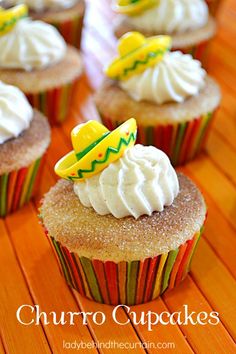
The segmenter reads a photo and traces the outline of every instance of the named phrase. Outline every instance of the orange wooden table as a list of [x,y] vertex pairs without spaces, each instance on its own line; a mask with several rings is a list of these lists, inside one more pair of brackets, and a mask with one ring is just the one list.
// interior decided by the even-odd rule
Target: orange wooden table
[[[217,326],[209,325],[181,325],[157,325],[150,332],[145,324],[136,326],[131,322],[125,326],[117,325],[111,318],[113,307],[94,303],[69,290],[60,274],[56,260],[37,218],[37,208],[40,198],[57,181],[53,169],[55,162],[71,149],[69,134],[72,127],[86,119],[96,119],[97,115],[92,99],[93,90],[99,86],[103,77],[102,67],[114,54],[115,42],[110,29],[112,16],[105,0],[89,0],[83,47],[86,73],[78,86],[76,101],[77,108],[72,107],[70,117],[62,127],[53,128],[52,140],[44,170],[42,185],[39,189],[39,198],[18,212],[0,221],[0,280],[1,284],[0,299],[0,318],[1,324],[0,353],[33,354],[76,352],[65,348],[66,343],[83,342],[88,347],[78,352],[101,353],[119,353],[123,352],[146,353],[168,352],[185,353],[236,353],[235,339],[236,335],[236,205],[236,87],[235,83],[236,77],[236,0],[226,0],[218,16],[219,32],[211,45],[209,59],[209,72],[221,83],[223,100],[210,134],[207,149],[201,156],[181,169],[194,180],[204,193],[209,209],[209,216],[204,235],[200,242],[189,276],[177,289],[150,303],[132,308],[137,314],[151,310],[158,313],[165,311],[180,311],[185,303],[189,305],[189,311],[205,312],[217,311],[220,315],[220,322]],[[16,320],[16,311],[22,304],[37,305],[45,312],[56,311],[88,312],[103,311],[107,319],[103,326],[99,326],[89,320],[88,325],[84,325],[80,316],[75,326],[46,324],[24,326]],[[163,349],[145,348],[141,344],[151,342],[164,347],[173,342],[176,348]],[[96,343],[116,342],[116,348],[95,348]],[[130,316],[121,308],[118,314],[119,320],[125,322]],[[30,311],[25,311],[24,322],[30,321],[31,317]],[[125,343],[126,349],[118,348],[119,343]]]

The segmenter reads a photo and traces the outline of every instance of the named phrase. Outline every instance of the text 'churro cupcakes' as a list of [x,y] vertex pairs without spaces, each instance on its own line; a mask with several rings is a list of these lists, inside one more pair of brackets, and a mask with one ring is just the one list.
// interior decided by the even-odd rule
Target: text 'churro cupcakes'
[[136,134],[136,124],[134,119],[130,119],[112,132],[98,122],[90,121],[75,128],[72,132],[73,151],[69,153],[56,164],[55,171],[62,179],[46,194],[41,207],[41,219],[47,234],[51,241],[67,283],[82,295],[99,302],[115,305],[120,303],[132,305],[149,301],[156,298],[165,291],[178,285],[188,273],[192,257],[201,234],[206,214],[206,206],[200,191],[187,177],[181,174],[177,175],[170,163],[168,157],[161,151],[152,146],[134,145]]
[[214,19],[209,15],[207,6],[204,0],[151,0],[153,1],[139,0],[135,1],[129,0],[116,0],[114,6],[115,10],[120,13],[117,17],[114,30],[118,38],[130,31],[138,31],[147,36],[151,36],[167,34],[172,36],[173,40],[172,50],[180,50],[186,54],[190,54],[197,59],[205,62],[206,50],[208,42],[214,35],[216,31],[216,24]]
[[42,114],[37,111],[32,109],[23,93],[16,87],[8,85],[0,82],[0,216],[2,217],[16,210],[28,202],[35,191],[35,185],[38,188],[39,179],[40,175],[39,171],[42,164],[42,159],[50,142],[50,128],[46,118]]
[[147,145],[153,145],[164,151],[169,157],[173,165],[183,164],[195,157],[204,146],[212,119],[221,99],[219,86],[211,77],[207,75],[200,62],[194,59],[189,55],[178,52],[170,52],[171,38],[167,36],[159,36],[147,38],[137,32],[132,32],[123,36],[118,43],[119,56],[106,68],[107,78],[95,95],[95,102],[103,123],[111,130],[134,115],[138,125],[138,142]]
[[85,11],[85,4],[84,0],[17,0],[3,0],[3,5],[8,8],[8,7],[25,3],[29,8],[30,12],[30,16],[34,19],[40,20],[48,23],[56,27],[67,43],[76,47],[80,48],[82,30],[83,26],[83,22]]
[[[49,24],[39,21],[33,21],[27,17],[27,8],[22,4],[8,10],[3,10],[2,13],[15,20],[15,21],[2,22],[6,23],[4,32],[0,33],[0,80],[12,85],[18,86],[26,95],[32,106],[38,109],[47,116],[51,124],[62,123],[67,116],[74,87],[82,72],[82,64],[80,54],[74,47],[68,46],[55,28]],[[13,17],[20,13],[22,16]]]

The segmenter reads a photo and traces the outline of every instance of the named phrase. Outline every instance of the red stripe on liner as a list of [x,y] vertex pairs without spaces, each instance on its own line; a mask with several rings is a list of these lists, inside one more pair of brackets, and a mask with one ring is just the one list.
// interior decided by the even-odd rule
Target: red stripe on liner
[[195,238],[194,236],[191,240],[187,241],[187,247],[186,249],[180,265],[179,268],[178,272],[176,276],[175,286],[176,285],[178,285],[181,281],[183,279],[183,275],[185,271],[185,268],[188,263],[189,258],[191,254],[192,247],[194,246],[195,242]]
[[148,274],[147,278],[145,295],[144,296],[144,301],[146,302],[151,300],[152,298],[152,293],[154,285],[154,279],[156,275],[157,269],[157,265],[159,262],[160,257],[158,256],[153,258],[150,261],[147,274]]
[[97,280],[100,290],[102,297],[104,302],[108,304],[110,303],[109,294],[107,289],[107,285],[105,272],[104,267],[104,263],[98,260],[92,260],[93,268],[96,275]]
[[108,261],[104,263],[106,277],[108,281],[107,280],[107,285],[110,295],[110,301],[112,305],[116,305],[118,303],[119,299],[118,281],[117,266],[114,262],[113,262]]
[[142,303],[143,301],[144,296],[144,292],[146,288],[147,270],[148,272],[149,264],[149,260],[150,260],[149,258],[142,261],[140,261],[139,266],[138,285],[137,284],[136,295],[136,304]]
[[13,198],[12,207],[12,211],[15,211],[18,207],[21,195],[22,189],[24,182],[26,176],[28,172],[28,168],[23,168],[19,170],[15,187],[15,194]]

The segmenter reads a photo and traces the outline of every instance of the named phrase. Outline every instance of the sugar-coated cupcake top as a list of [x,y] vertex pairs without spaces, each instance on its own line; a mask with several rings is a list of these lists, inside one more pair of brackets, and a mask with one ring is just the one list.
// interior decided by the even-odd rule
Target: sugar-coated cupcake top
[[78,0],[5,0],[4,3],[8,6],[12,6],[24,3],[25,4],[32,10],[38,12],[43,11],[49,9],[53,9],[53,10],[69,8],[75,5]]
[[156,5],[149,8],[144,6],[137,14],[137,7],[140,7],[142,3],[145,3],[145,0],[138,0],[134,2],[130,0],[117,0],[118,5],[117,10],[122,13],[126,14],[128,23],[138,30],[141,31],[148,31],[162,34],[163,33],[171,34],[174,33],[182,33],[190,30],[194,30],[202,27],[208,22],[208,8],[204,0],[155,0]]
[[[112,78],[118,80],[120,87],[128,93],[134,100],[139,101],[145,100],[160,104],[168,102],[182,102],[191,96],[197,95],[204,86],[206,73],[198,60],[193,59],[191,55],[187,55],[180,52],[169,52],[170,45],[165,48],[149,48],[148,42],[159,42],[162,37],[166,40],[171,37],[163,36],[158,36],[145,39],[145,37],[137,32],[130,32],[123,36],[119,41],[118,47],[119,53],[119,57],[113,61],[106,71],[107,75]],[[143,47],[146,51],[143,56]],[[160,58],[156,62],[155,58]],[[123,52],[119,49],[122,48]]]
[[7,85],[0,81],[0,145],[12,138],[17,138],[25,129],[29,128],[30,123],[33,117],[33,110],[23,93],[16,87],[9,85]]
[[23,7],[25,5],[20,5],[11,9],[2,11],[5,15],[9,17],[8,24],[11,19],[12,25],[5,32],[0,35],[0,68],[21,69],[28,71],[39,69],[43,69],[60,61],[64,58],[66,51],[66,43],[57,30],[52,26],[46,23],[39,21],[33,21],[29,18],[19,18],[18,21],[13,21],[15,8],[16,9]]
[[[91,121],[75,128],[72,134],[74,150],[59,161],[55,167],[55,171],[60,176],[74,181],[74,191],[81,203],[86,207],[92,207],[98,214],[103,215],[111,214],[117,218],[122,218],[128,216],[132,216],[137,219],[142,215],[150,215],[155,211],[163,211],[164,207],[172,204],[179,192],[179,184],[177,176],[166,154],[152,146],[134,145],[136,134],[136,124],[134,119],[130,119],[115,130],[111,132],[97,122]],[[84,137],[87,137],[87,146],[80,147],[81,139],[83,144]]]

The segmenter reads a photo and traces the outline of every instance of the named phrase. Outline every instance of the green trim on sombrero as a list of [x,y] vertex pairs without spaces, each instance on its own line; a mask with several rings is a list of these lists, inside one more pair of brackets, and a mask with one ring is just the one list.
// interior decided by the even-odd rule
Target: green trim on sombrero
[[90,173],[95,171],[95,168],[97,164],[102,164],[106,163],[111,153],[115,154],[119,153],[123,145],[127,146],[129,145],[131,141],[135,141],[136,139],[136,135],[138,134],[131,133],[128,139],[129,140],[126,140],[122,137],[120,140],[118,145],[117,148],[113,147],[108,147],[106,151],[105,156],[103,160],[93,160],[91,163],[91,168],[85,170],[81,169],[77,171],[78,177],[74,176],[69,176],[68,179],[73,180],[79,179],[86,178],[85,174]]
[[18,17],[13,17],[12,19],[5,22],[4,22],[0,28],[0,32],[2,32],[9,26],[16,24],[18,21],[18,20],[28,17],[28,14],[23,14],[25,15],[22,15]]
[[155,58],[159,55],[163,55],[166,51],[167,50],[157,50],[156,52],[152,52],[148,53],[148,54],[144,60],[136,60],[131,67],[127,68],[125,68],[122,74],[118,76],[117,76],[116,80],[120,80],[123,76],[127,76],[129,72],[131,72],[135,70],[139,65],[146,65],[150,60]]
[[104,133],[101,137],[91,144],[86,148],[82,151],[77,153],[76,156],[79,161],[82,158],[91,150],[99,143],[108,135],[111,133],[109,132],[105,132],[107,133]]

